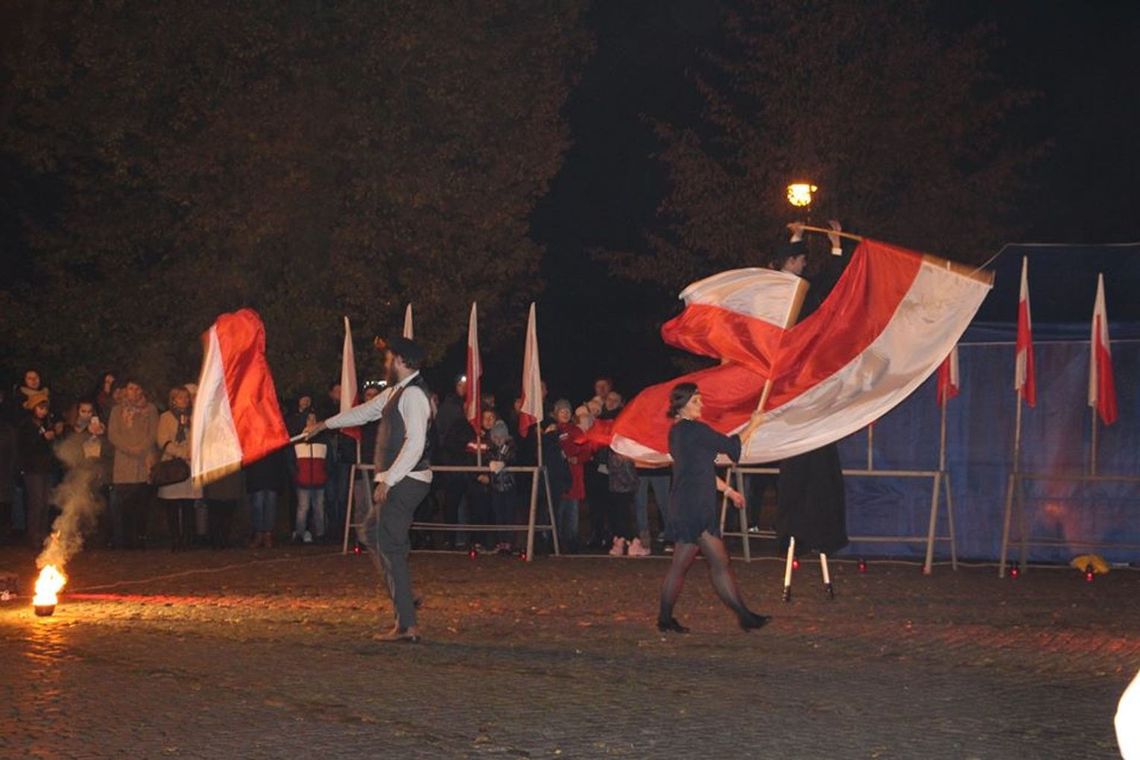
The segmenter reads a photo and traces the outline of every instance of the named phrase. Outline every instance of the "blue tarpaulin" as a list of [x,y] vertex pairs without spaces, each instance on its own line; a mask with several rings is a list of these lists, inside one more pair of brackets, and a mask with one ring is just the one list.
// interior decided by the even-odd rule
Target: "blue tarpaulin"
[[[999,557],[1008,474],[1012,471],[1017,396],[1013,389],[1016,319],[1022,257],[1027,255],[1037,372],[1038,404],[1023,409],[1021,471],[1075,476],[1088,472],[1091,436],[1090,409],[1087,404],[1090,324],[1098,272],[1104,273],[1119,413],[1116,424],[1098,430],[1098,474],[1140,477],[1140,298],[1140,244],[1103,246],[1008,245],[994,263],[995,286],[959,347],[960,395],[948,403],[947,467],[953,488],[958,553],[961,558],[993,560]],[[1091,550],[1080,541],[1140,545],[1140,484],[1026,480],[1023,488],[1029,539],[1060,542],[1055,546],[1030,546],[1030,561],[1064,562]],[[853,536],[926,536],[932,484],[930,479],[847,477],[848,531]],[[874,426],[874,468],[932,470],[938,467],[940,419],[933,378]],[[922,556],[926,547],[921,543],[852,544],[844,554]],[[840,443],[845,468],[864,469],[867,461],[867,433],[857,433]],[[1103,548],[1094,550],[1111,561],[1136,561],[1140,550]],[[938,543],[935,557],[948,557],[948,544]],[[947,533],[943,504],[938,534]]]

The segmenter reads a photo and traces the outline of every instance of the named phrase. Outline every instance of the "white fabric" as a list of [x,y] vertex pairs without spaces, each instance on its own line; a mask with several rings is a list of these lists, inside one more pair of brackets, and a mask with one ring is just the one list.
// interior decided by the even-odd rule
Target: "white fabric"
[[1126,760],[1140,760],[1140,672],[1127,687],[1120,700],[1115,717],[1115,727],[1117,739],[1121,755]]
[[345,315],[344,320],[345,334],[342,355],[342,364],[340,380],[341,392],[339,412],[345,412],[352,408],[357,397],[357,376],[356,372],[354,350],[349,319]]
[[1104,283],[1103,274],[1099,274],[1090,335],[1090,348],[1088,398],[1088,405],[1095,409],[1098,403],[1099,389],[1099,365],[1097,356],[1098,346],[1103,346],[1106,353],[1111,356],[1111,347],[1109,336],[1107,314],[1104,292]]
[[200,483],[213,473],[231,471],[240,467],[242,460],[242,449],[233,419],[223,371],[221,352],[215,327],[211,327],[208,333],[206,352],[201,373],[198,382],[198,391],[193,408],[191,424],[191,475],[194,483]]
[[791,320],[790,308],[797,303],[796,292],[803,281],[794,274],[763,268],[744,268],[719,273],[691,284],[682,291],[679,297],[689,305],[698,304],[715,306],[764,321],[781,329],[785,328]]
[[522,385],[522,405],[519,412],[527,414],[534,418],[537,424],[541,423],[543,418],[541,376],[536,329],[536,318],[535,303],[530,306],[524,353]]

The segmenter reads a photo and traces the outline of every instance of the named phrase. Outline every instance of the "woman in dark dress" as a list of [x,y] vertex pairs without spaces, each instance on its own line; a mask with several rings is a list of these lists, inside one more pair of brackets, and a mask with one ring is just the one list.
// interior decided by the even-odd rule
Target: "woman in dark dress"
[[744,604],[721,537],[717,509],[717,491],[723,491],[738,509],[744,507],[744,497],[716,475],[715,461],[718,454],[725,454],[735,461],[739,458],[742,447],[764,418],[758,411],[738,435],[724,436],[700,421],[702,401],[697,385],[690,383],[679,383],[671,391],[669,416],[676,420],[669,434],[670,454],[673,460],[673,477],[670,493],[667,537],[675,542],[673,561],[662,588],[657,628],[663,632],[686,633],[688,628],[680,624],[673,615],[673,609],[682,588],[685,576],[699,551],[703,552],[709,564],[713,585],[722,602],[737,614],[740,626],[746,631],[763,626],[770,618],[750,612]]

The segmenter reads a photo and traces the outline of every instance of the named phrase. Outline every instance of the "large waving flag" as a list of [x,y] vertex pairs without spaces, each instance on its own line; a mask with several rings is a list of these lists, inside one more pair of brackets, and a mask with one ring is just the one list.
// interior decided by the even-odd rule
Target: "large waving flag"
[[1032,325],[1027,274],[1027,257],[1023,257],[1017,323],[1015,379],[1014,388],[1030,407],[1034,407],[1036,403],[1036,385],[1034,351],[1032,337]]
[[467,392],[464,404],[465,416],[477,434],[480,430],[481,404],[481,361],[479,352],[478,337],[477,306],[473,301],[470,313],[467,346],[466,370],[467,384]]
[[686,287],[679,296],[687,305],[682,313],[662,326],[661,333],[665,342],[698,354],[741,363],[763,373],[769,372],[771,358],[775,355],[784,331],[797,316],[808,286],[807,281],[795,275],[770,269],[749,268],[726,271],[701,280]]
[[959,394],[959,360],[957,344],[939,366],[937,373],[936,400],[938,405],[942,406]]
[[402,333],[402,337],[412,340],[414,339],[413,312],[411,302],[406,307]]
[[1104,288],[1103,274],[1099,274],[1092,323],[1090,342],[1090,368],[1088,394],[1088,405],[1095,409],[1100,418],[1105,425],[1112,425],[1117,419],[1117,401],[1112,363]]
[[[991,287],[993,277],[968,270],[947,261],[865,238],[834,289],[817,311],[783,333],[777,355],[767,357],[767,366],[775,366],[766,420],[752,437],[740,461],[747,463],[769,462],[810,451],[859,430],[894,407],[930,376],[954,347]],[[646,389],[628,405],[613,426],[613,450],[646,462],[667,462],[669,421],[665,417],[670,389],[678,382],[697,382],[704,401],[702,417],[714,428],[728,434],[742,428],[755,408],[768,375],[756,368],[764,364],[731,361]]]
[[[340,376],[341,397],[339,403],[339,413],[343,413],[354,407],[359,401],[354,349],[349,318],[344,316],[344,328],[345,332],[342,353],[342,364]],[[362,429],[358,427],[341,428],[339,432],[352,438],[359,442],[362,437]]]
[[259,315],[251,309],[243,309],[234,313],[221,315],[203,337],[204,357],[191,423],[191,475],[195,483],[201,484],[221,477],[287,444],[288,436],[265,354],[265,331]]
[[536,316],[535,305],[532,301],[529,312],[524,354],[521,404],[519,412],[519,435],[525,438],[531,426],[543,420],[543,409],[542,386],[536,328]]

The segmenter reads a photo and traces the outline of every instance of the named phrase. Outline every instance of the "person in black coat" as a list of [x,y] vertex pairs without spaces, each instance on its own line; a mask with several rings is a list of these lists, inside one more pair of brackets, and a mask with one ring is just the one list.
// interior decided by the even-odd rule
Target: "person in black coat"
[[715,459],[722,453],[737,461],[745,443],[762,421],[763,415],[756,411],[743,430],[735,436],[722,435],[701,421],[702,398],[696,384],[680,382],[672,389],[668,414],[675,421],[669,435],[670,454],[673,460],[673,477],[670,491],[668,537],[675,542],[673,561],[662,588],[657,626],[660,631],[682,633],[689,631],[672,614],[688,570],[701,550],[709,563],[713,585],[722,602],[736,613],[740,626],[746,631],[764,626],[770,618],[752,612],[744,604],[720,533],[716,492],[722,490],[738,509],[744,507],[744,497],[716,475]]
[[[775,526],[780,551],[786,551],[793,536],[796,541],[796,554],[813,553],[831,554],[848,545],[845,510],[845,488],[837,443],[832,443],[815,450],[780,461],[777,491],[777,512]],[[834,285],[845,263],[838,235],[830,235],[832,257],[812,280],[813,287],[809,290],[800,315],[801,320],[816,310]],[[769,263],[770,268],[803,276],[807,263],[807,249],[802,237],[802,224],[794,223],[788,226],[792,233],[791,240],[781,248]],[[832,228],[839,232],[839,222],[831,221]]]

